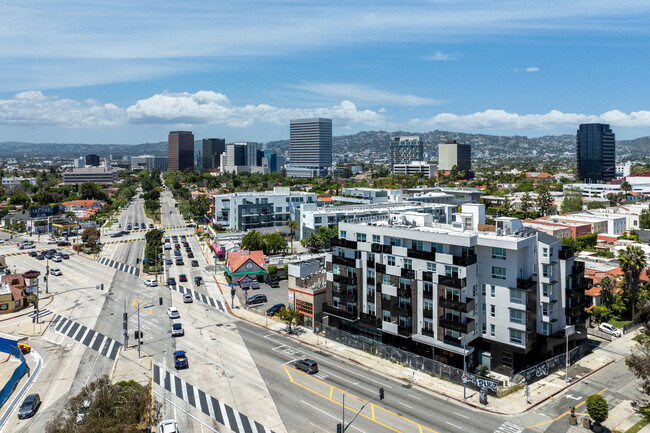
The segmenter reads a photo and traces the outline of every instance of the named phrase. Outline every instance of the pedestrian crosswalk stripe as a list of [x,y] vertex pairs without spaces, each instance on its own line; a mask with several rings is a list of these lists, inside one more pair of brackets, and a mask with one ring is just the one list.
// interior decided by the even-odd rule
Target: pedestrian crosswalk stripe
[[213,308],[217,308],[223,312],[226,311],[222,303],[218,300],[216,300],[199,292],[183,286],[177,285],[170,286],[170,288],[183,294],[188,294],[192,295],[194,299],[205,304],[212,306]]
[[519,433],[523,432],[524,428],[513,423],[509,422],[504,422],[503,424],[499,426],[495,432],[496,433]]
[[60,333],[75,340],[105,356],[112,360],[116,359],[118,351],[122,344],[113,339],[72,320],[59,315],[56,315],[51,324],[56,332]]
[[263,426],[254,420],[239,412],[222,402],[207,394],[198,388],[186,382],[176,375],[168,371],[154,363],[154,383],[196,408],[236,433],[273,433],[271,430]]
[[140,275],[140,269],[134,266],[129,265],[109,259],[105,257],[98,258],[99,263],[136,276],[136,277]]
[[[43,310],[39,310],[38,315],[39,318],[44,317],[53,313],[48,309],[41,309]],[[30,318],[34,318],[36,315],[36,311],[34,311],[26,315]]]

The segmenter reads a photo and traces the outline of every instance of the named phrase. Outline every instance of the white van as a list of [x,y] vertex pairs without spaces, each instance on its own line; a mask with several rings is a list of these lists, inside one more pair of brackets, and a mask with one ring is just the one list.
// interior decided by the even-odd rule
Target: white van
[[171,243],[169,242],[165,242],[164,247],[165,250],[171,250],[172,246],[171,248]]

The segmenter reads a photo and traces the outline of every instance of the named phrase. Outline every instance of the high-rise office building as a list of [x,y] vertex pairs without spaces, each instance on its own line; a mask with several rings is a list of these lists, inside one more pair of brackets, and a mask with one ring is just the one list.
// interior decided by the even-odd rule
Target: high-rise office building
[[225,139],[208,138],[203,140],[202,166],[200,167],[204,170],[211,170],[218,169],[221,164],[221,156],[225,153],[226,149]]
[[85,164],[89,166],[93,166],[98,167],[100,164],[100,160],[99,155],[94,154],[90,154],[85,157]]
[[332,166],[332,119],[322,118],[310,118],[306,119],[294,119],[290,121],[290,164],[287,170],[287,175],[293,177],[311,177],[327,175]]
[[262,165],[268,168],[270,172],[277,172],[279,168],[278,165],[278,156],[276,150],[267,149],[263,151],[264,157],[263,155]]
[[454,140],[450,140],[439,145],[439,159],[438,170],[451,170],[453,166],[457,166],[458,170],[467,172],[471,170],[471,145],[467,144],[459,143]]
[[610,181],[615,178],[616,174],[615,157],[615,135],[607,124],[595,124],[581,124],[577,132],[577,174],[579,179],[584,182]]
[[391,138],[390,147],[389,147],[391,167],[397,164],[410,164],[411,162],[423,160],[423,145],[418,136],[397,136]]
[[190,131],[173,131],[169,133],[168,140],[168,168],[172,171],[183,171],[188,168],[194,171],[194,134]]

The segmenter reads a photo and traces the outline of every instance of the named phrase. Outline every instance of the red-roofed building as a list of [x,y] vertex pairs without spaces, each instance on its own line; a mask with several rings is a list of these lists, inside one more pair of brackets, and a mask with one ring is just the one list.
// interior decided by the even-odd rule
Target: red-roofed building
[[16,274],[12,274],[8,275],[1,276],[0,287],[0,314],[10,313],[21,309],[24,307],[25,297],[24,290],[26,286],[25,279],[22,275]]
[[84,219],[94,214],[105,206],[105,202],[97,200],[75,200],[71,201],[62,203],[65,212],[69,211],[74,213],[77,218]]
[[234,282],[237,277],[248,276],[257,279],[261,276],[266,275],[267,271],[264,254],[263,251],[250,251],[246,249],[241,251],[228,253],[226,260],[226,270]]

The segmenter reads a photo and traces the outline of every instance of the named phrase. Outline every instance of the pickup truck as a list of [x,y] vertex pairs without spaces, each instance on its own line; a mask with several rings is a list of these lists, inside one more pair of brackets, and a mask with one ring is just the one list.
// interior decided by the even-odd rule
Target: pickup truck
[[175,352],[174,353],[174,360],[175,368],[177,369],[184,368],[188,368],[189,366],[187,357],[185,353],[185,351],[180,350]]

